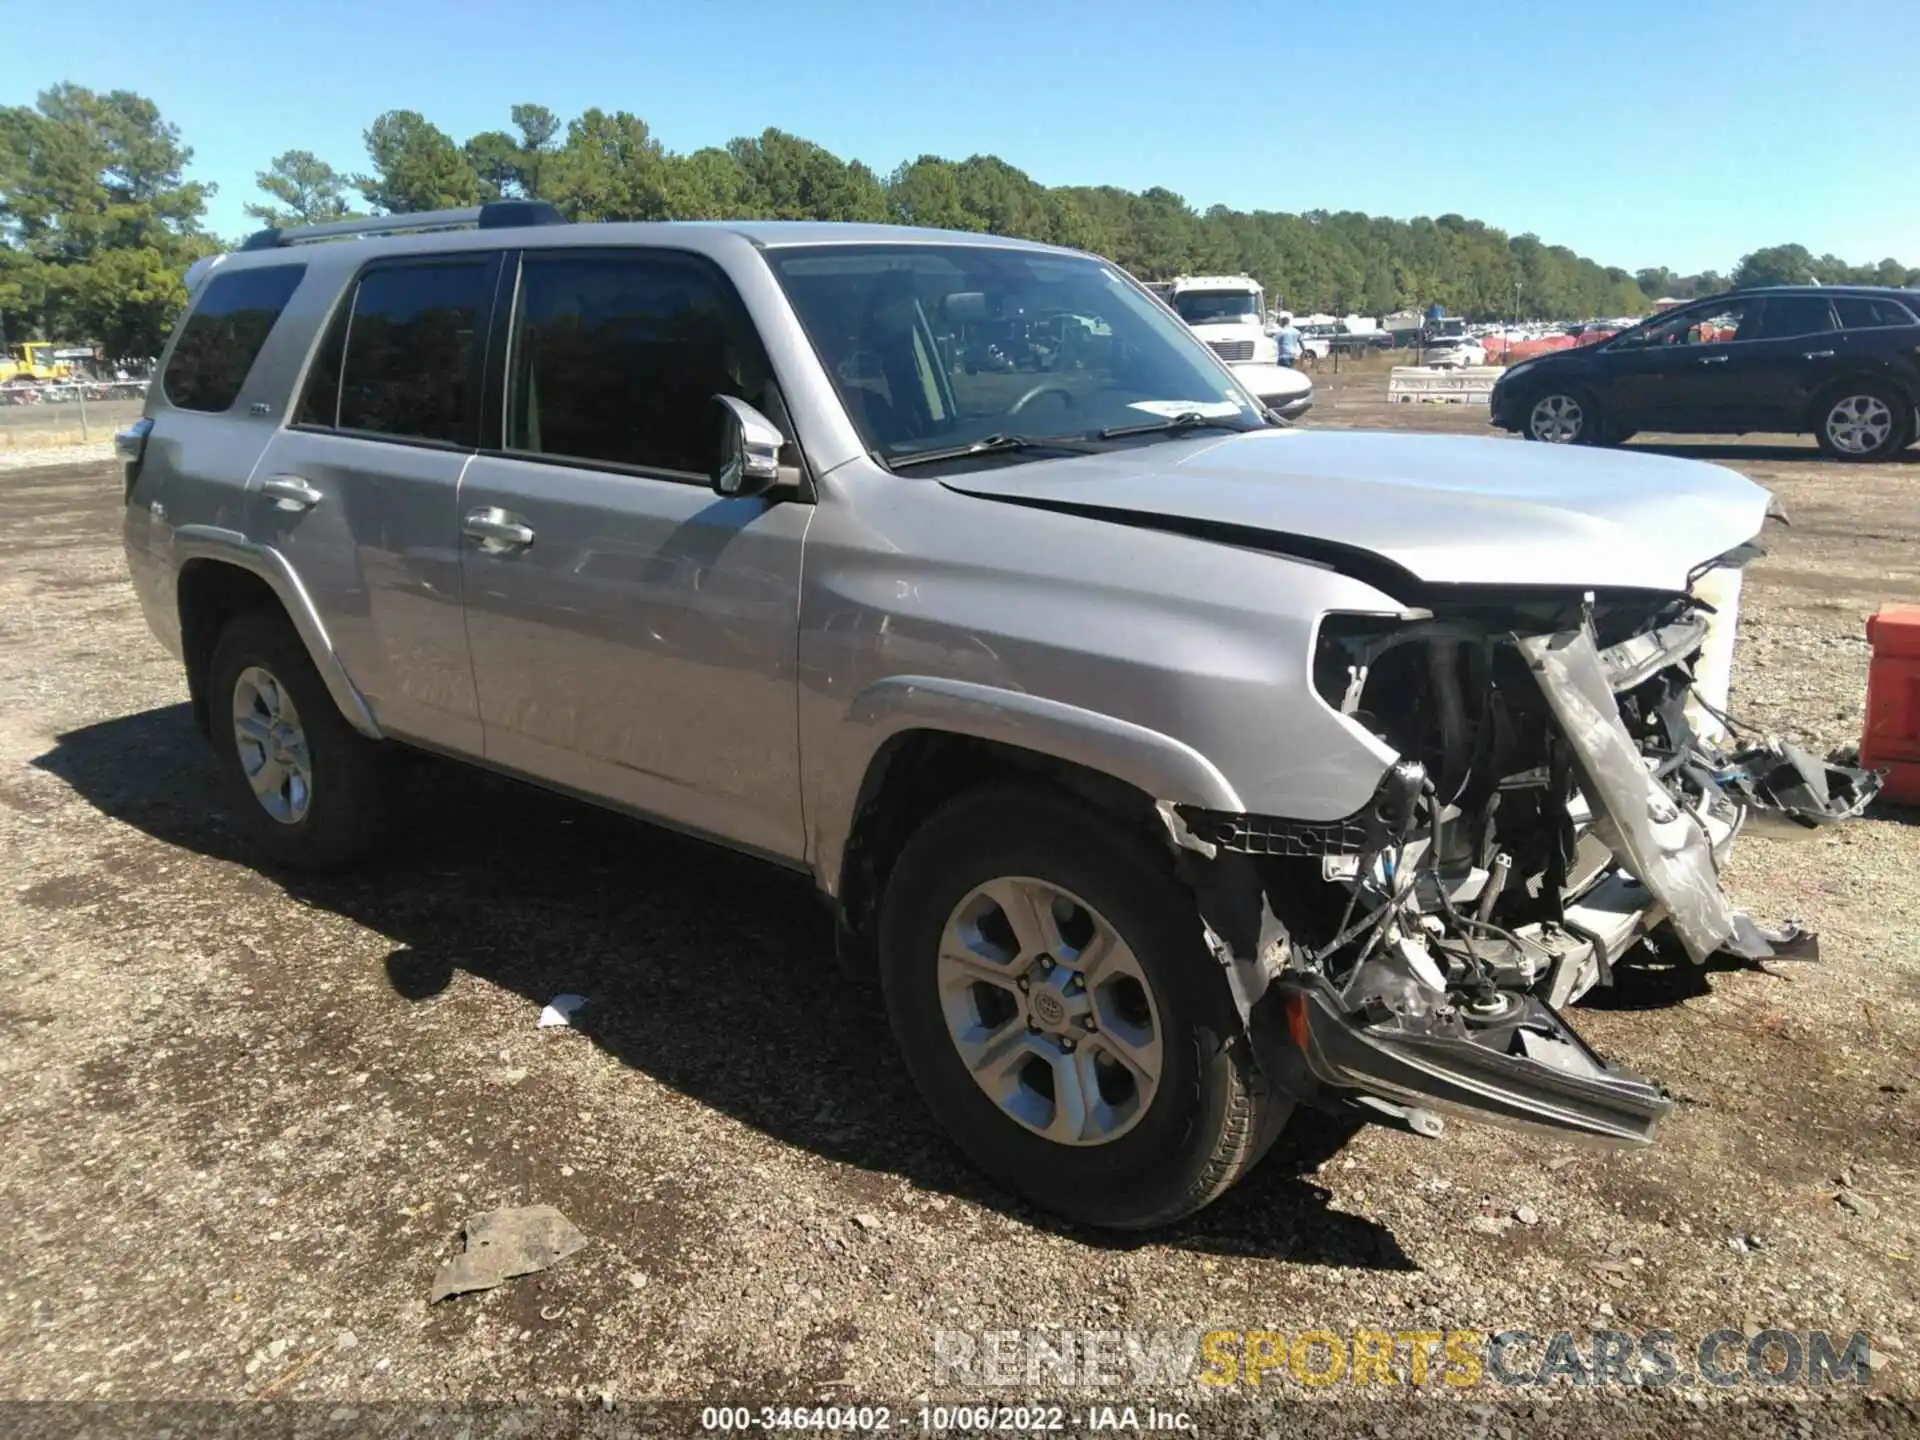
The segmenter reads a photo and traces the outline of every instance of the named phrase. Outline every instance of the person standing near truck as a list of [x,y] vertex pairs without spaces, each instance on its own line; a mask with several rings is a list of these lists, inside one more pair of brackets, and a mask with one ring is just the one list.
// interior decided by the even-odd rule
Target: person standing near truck
[[1283,311],[1279,316],[1275,336],[1277,351],[1277,362],[1281,367],[1292,368],[1296,366],[1304,350],[1304,341],[1300,331],[1294,324],[1292,314]]

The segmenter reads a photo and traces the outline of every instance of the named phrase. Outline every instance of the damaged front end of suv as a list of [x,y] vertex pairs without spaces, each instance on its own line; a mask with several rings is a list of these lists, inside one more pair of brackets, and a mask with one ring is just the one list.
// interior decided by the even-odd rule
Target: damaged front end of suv
[[[1727,900],[1718,873],[1744,823],[1815,829],[1860,813],[1879,790],[1877,775],[1820,762],[1788,744],[1747,741],[1698,686],[1719,617],[1697,584],[1687,594],[1454,591],[1400,617],[1330,614],[1321,623],[1312,679],[1323,700],[1398,752],[1369,806],[1338,822],[1305,822],[1163,806],[1209,934],[1270,1077],[1303,1101],[1438,1135],[1450,1113],[1606,1143],[1645,1144],[1671,1104],[1658,1084],[1607,1064],[1580,1039],[1561,1012],[1593,987],[1612,983],[1614,965],[1634,946],[1663,931],[1697,964],[1723,951],[1752,959],[1807,950],[1811,936],[1767,933]],[[1701,569],[1726,576],[1757,551],[1750,545]]]

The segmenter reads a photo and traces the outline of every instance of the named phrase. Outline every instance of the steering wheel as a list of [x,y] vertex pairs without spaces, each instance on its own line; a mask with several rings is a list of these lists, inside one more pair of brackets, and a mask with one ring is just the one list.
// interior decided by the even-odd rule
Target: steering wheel
[[1042,380],[1027,390],[1009,405],[1005,413],[1010,416],[1022,414],[1026,407],[1037,399],[1050,393],[1062,395],[1069,408],[1076,403],[1074,392],[1063,382],[1056,379]]

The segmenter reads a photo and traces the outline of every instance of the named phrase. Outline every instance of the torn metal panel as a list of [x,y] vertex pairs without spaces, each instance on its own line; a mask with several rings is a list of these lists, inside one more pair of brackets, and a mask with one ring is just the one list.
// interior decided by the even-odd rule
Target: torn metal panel
[[1700,820],[1682,808],[1652,774],[1621,719],[1618,705],[1590,631],[1586,629],[1520,638],[1517,643],[1561,727],[1583,779],[1583,791],[1595,811],[1594,828],[1630,872],[1665,906],[1675,931],[1691,958],[1701,963],[1735,933],[1734,911],[1721,889],[1710,840]]
[[1677,620],[1668,625],[1646,630],[1601,651],[1601,661],[1611,686],[1616,692],[1631,689],[1643,683],[1665,668],[1700,650],[1708,635],[1709,625],[1705,616],[1695,615]]

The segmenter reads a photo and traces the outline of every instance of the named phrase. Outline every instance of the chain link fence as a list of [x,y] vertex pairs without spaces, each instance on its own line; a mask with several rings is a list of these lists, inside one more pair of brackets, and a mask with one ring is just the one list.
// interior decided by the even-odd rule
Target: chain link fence
[[34,448],[64,444],[83,444],[105,439],[140,415],[150,381],[149,380],[13,381],[0,385],[0,454],[11,448]]

